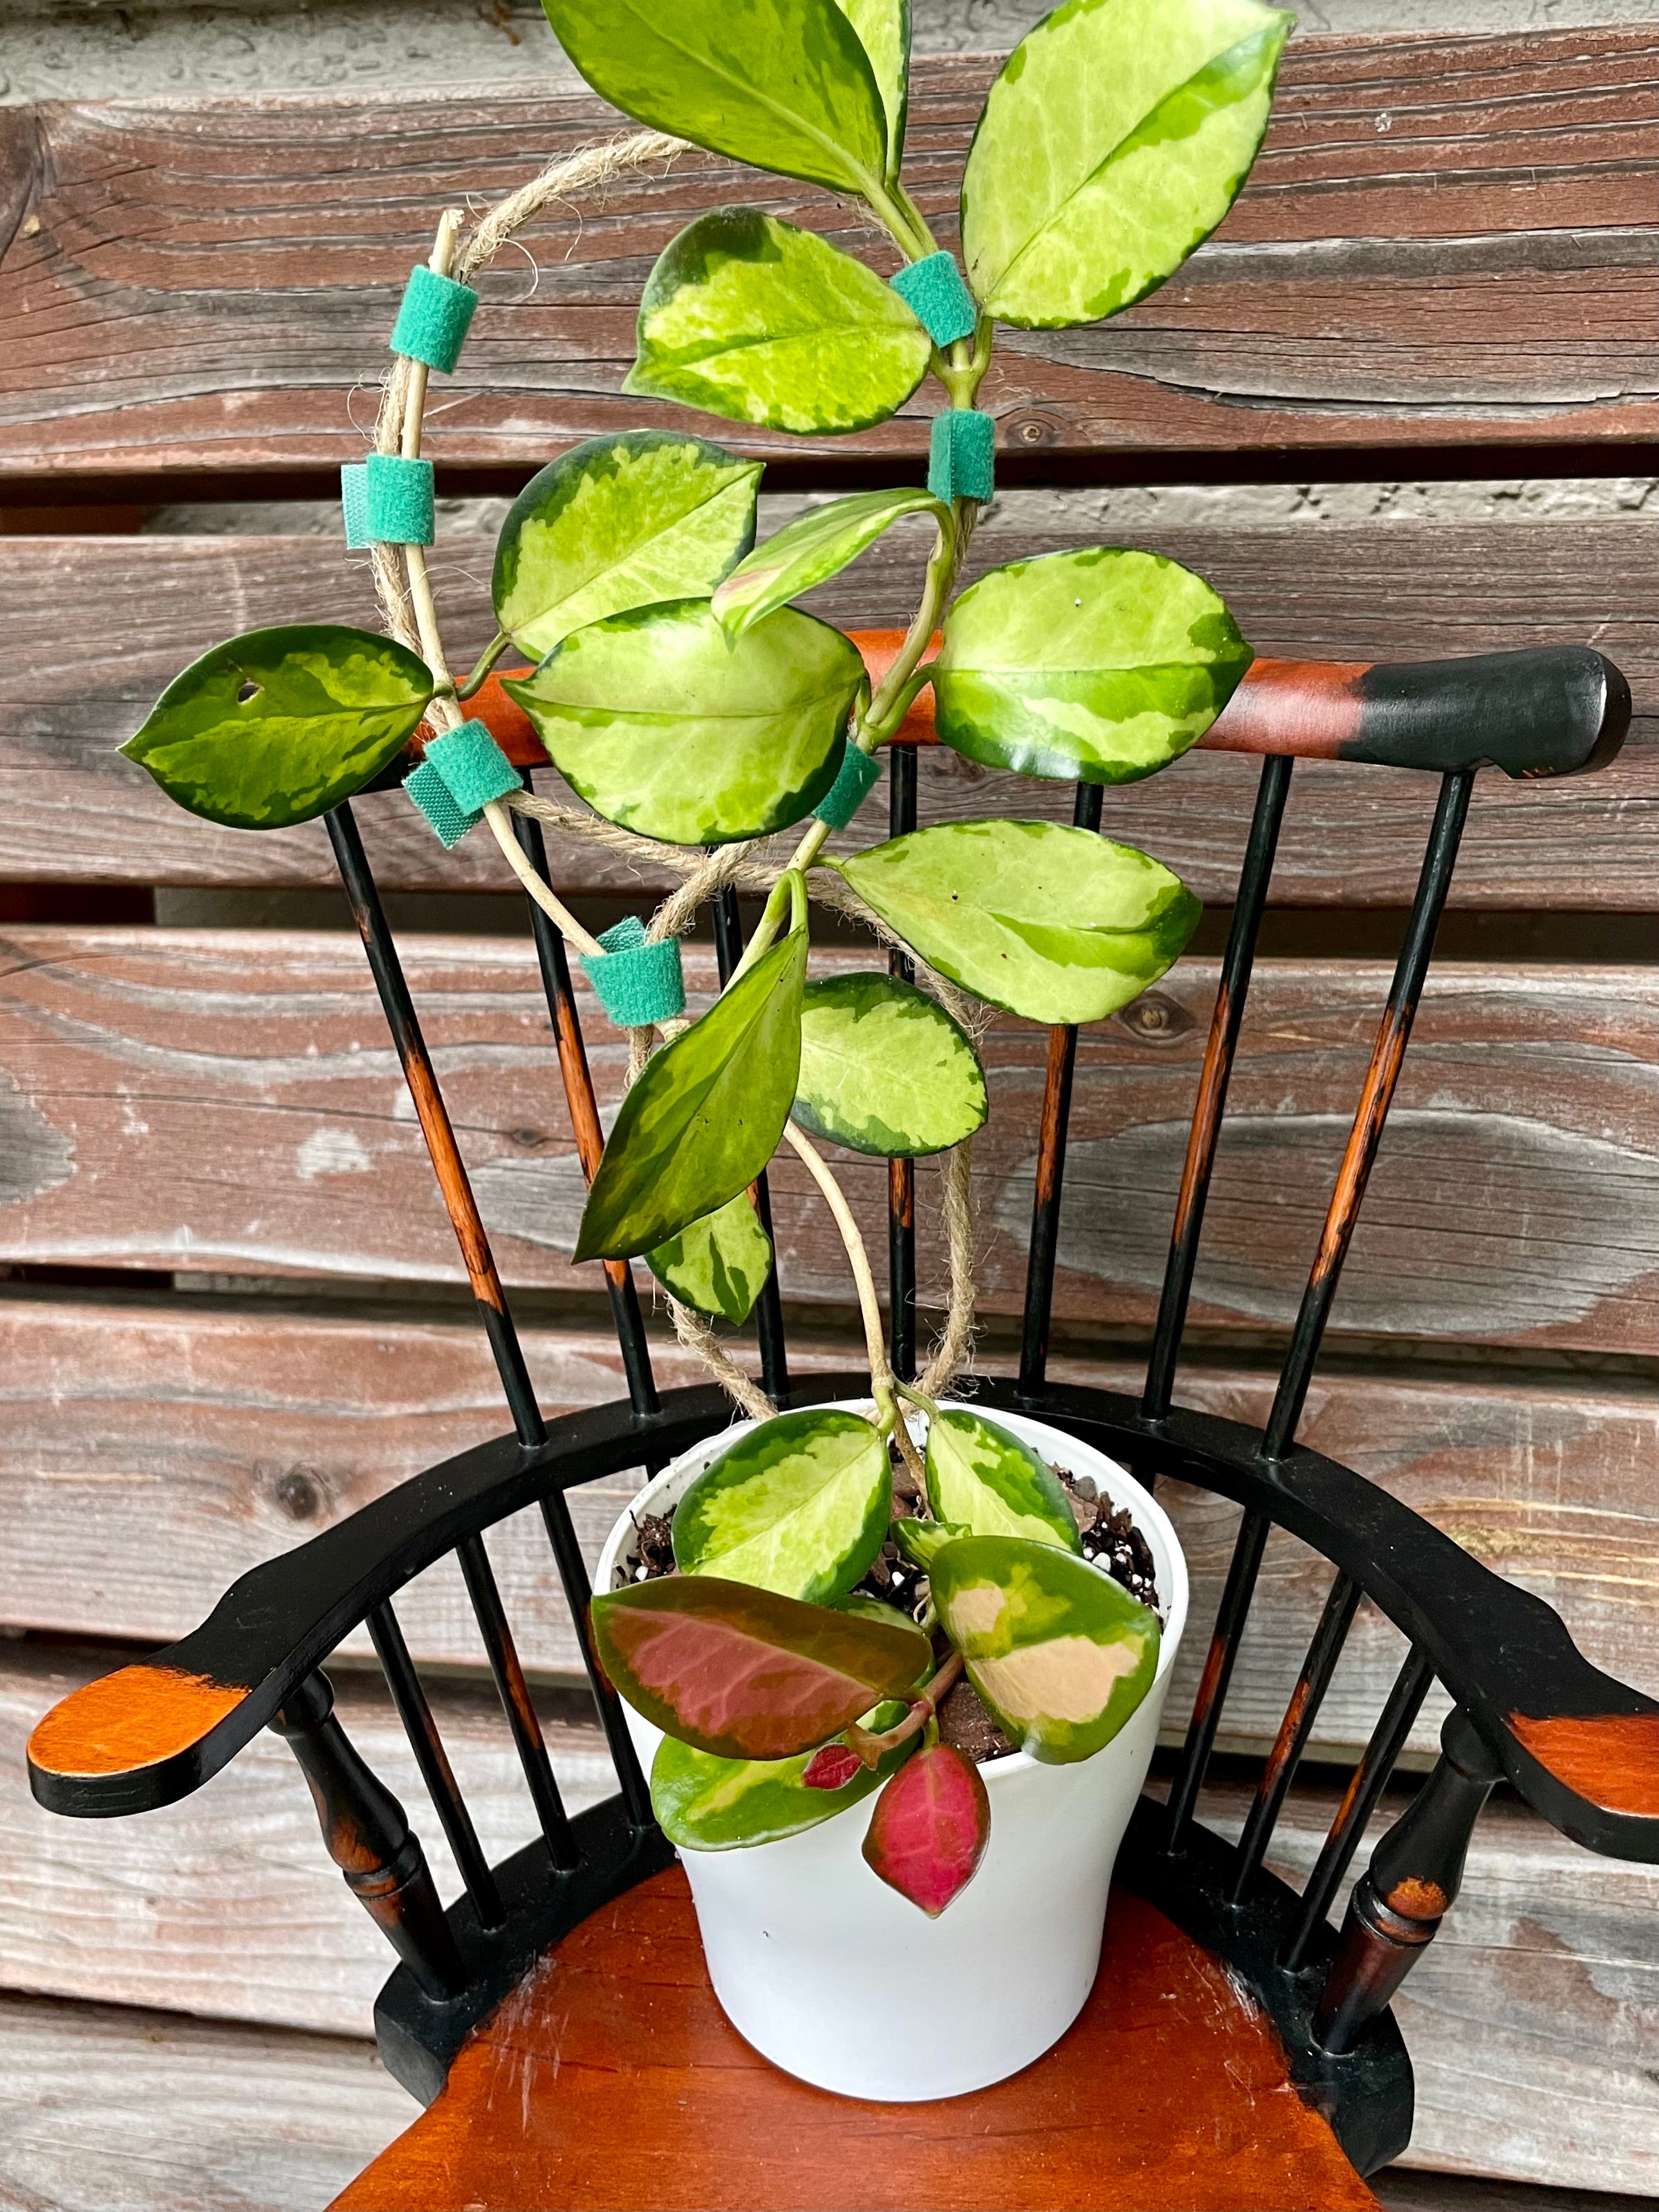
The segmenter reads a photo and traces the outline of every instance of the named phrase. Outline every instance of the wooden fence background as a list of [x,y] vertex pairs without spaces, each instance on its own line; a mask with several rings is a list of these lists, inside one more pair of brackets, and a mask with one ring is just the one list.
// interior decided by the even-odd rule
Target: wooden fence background
[[[332,471],[362,451],[385,333],[409,262],[446,201],[497,193],[605,126],[519,0],[162,10],[118,33],[88,9],[40,0],[0,30],[0,2203],[252,2207],[322,2203],[412,2109],[367,2052],[385,1960],[318,1846],[309,1802],[274,1738],[203,1794],[131,1824],[48,1820],[27,1799],[21,1746],[33,1719],[74,1682],[183,1631],[226,1583],[502,1422],[452,1245],[318,827],[259,838],[199,824],[172,809],[112,749],[195,653],[238,629],[369,615],[328,503]],[[1278,121],[1255,180],[1222,234],[1183,277],[1103,331],[1009,334],[988,398],[1005,486],[975,546],[977,565],[1103,538],[1150,545],[1204,568],[1260,649],[1337,659],[1590,641],[1632,680],[1637,730],[1620,763],[1576,786],[1483,778],[1417,1040],[1306,1431],[1561,1609],[1597,1661],[1659,1691],[1659,4],[1534,28],[1525,9],[1404,28],[1385,7],[1293,42]],[[1500,1803],[1481,1825],[1468,1889],[1400,2008],[1419,2069],[1420,2166],[1659,2196],[1659,1878],[1593,1859]],[[1298,769],[1224,1144],[1185,1389],[1196,1403],[1259,1417],[1300,1274],[1265,1251],[1306,1255],[1370,1042],[1433,794],[1406,773]],[[489,848],[444,856],[398,796],[364,803],[364,827],[550,1410],[617,1394],[597,1285],[568,1267],[579,1179],[530,946]],[[671,417],[621,397],[635,301],[653,255],[698,208],[758,196],[869,249],[846,211],[696,154],[538,234],[489,278],[463,370],[432,418],[444,520],[434,559],[458,654],[490,629],[484,582],[502,501],[575,437]],[[1176,866],[1213,907],[1194,958],[1083,1044],[1062,1247],[1056,1372],[1126,1382],[1144,1342],[1255,772],[1247,761],[1197,757],[1109,799],[1108,827]],[[989,1365],[1006,1364],[1018,1294],[1044,1039],[1012,1021],[988,1042],[994,1115],[979,1155]],[[489,1843],[526,1832],[459,1586],[436,1571],[412,1591],[405,1620]],[[975,107],[1016,10],[918,0],[914,188],[947,206]],[[544,1553],[510,1526],[491,1542],[574,1802],[605,1788]],[[1287,1540],[1226,1716],[1226,1749],[1248,1761],[1273,1725],[1324,1591],[1316,1564]],[[713,426],[769,461],[767,515],[919,467],[919,413],[852,441],[787,443]],[[820,1221],[787,1165],[775,1187],[786,1291],[804,1322],[802,1366],[845,1363],[847,1291]],[[923,763],[923,816],[1070,810],[1066,792],[985,775],[944,756]],[[1328,1755],[1364,1740],[1399,1640],[1365,1621],[1321,1717]],[[340,1668],[342,1704],[453,1881],[390,1710],[367,1671]],[[899,618],[915,573],[901,534],[818,596],[823,612],[862,624]],[[555,845],[562,887],[609,917],[654,887],[574,843]],[[1177,1498],[1202,1608],[1231,1540],[1228,1509]],[[1316,1766],[1278,1846],[1306,1865],[1330,1806]],[[614,1101],[624,1047],[592,1014],[603,1098]],[[933,1189],[922,1181],[924,1290],[938,1284]],[[626,1486],[581,1503],[595,1547]],[[873,1221],[882,1178],[848,1176]]]

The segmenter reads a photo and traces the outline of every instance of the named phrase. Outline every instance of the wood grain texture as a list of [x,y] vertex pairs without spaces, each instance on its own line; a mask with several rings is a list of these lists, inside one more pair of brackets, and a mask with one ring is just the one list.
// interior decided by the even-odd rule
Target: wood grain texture
[[[0,1618],[41,1632],[166,1644],[196,1625],[237,1575],[342,1519],[402,1480],[506,1426],[482,1333],[468,1323],[286,1316],[195,1300],[170,1303],[8,1302],[0,1317]],[[1557,1607],[1589,1658],[1620,1679],[1659,1693],[1659,1511],[1650,1474],[1659,1453],[1659,1412],[1639,1388],[1469,1377],[1447,1381],[1337,1376],[1316,1381],[1305,1431],[1311,1444],[1381,1483],[1492,1567]],[[1272,1540],[1223,1722],[1224,1748],[1261,1749],[1273,1735],[1325,1594],[1329,1569],[1287,1535]],[[526,1514],[492,1531],[489,1546],[524,1660],[534,1670],[573,1678],[580,1666],[538,1517]],[[1169,1485],[1164,1500],[1176,1521],[1193,1576],[1194,1632],[1181,1653],[1168,1710],[1169,1730],[1183,1727],[1237,1527],[1237,1510],[1206,1494]],[[1331,1748],[1364,1742],[1403,1654],[1398,1632],[1368,1607],[1362,1610],[1316,1725],[1316,1743]],[[615,1346],[599,1333],[537,1328],[526,1335],[531,1370],[550,1412],[601,1403],[622,1395]],[[423,1662],[481,1669],[483,1652],[457,1569],[447,1561],[420,1576],[396,1601],[411,1648]],[[1271,1399],[1269,1376],[1202,1365],[1182,1376],[1181,1396],[1205,1411],[1259,1425]],[[574,1492],[571,1508],[590,1565],[632,1486],[627,1479]],[[1139,1370],[1117,1359],[1054,1361],[1054,1379],[1134,1389]],[[799,1372],[847,1364],[845,1347],[797,1342],[791,1356]],[[666,1387],[695,1380],[684,1354],[658,1345],[657,1375]],[[1437,1692],[1413,1741],[1431,1749],[1444,1706]]]
[[[1101,330],[1005,335],[987,394],[1005,451],[1039,458],[1099,447],[1200,454],[1654,436],[1659,313],[1648,278],[1659,213],[1659,44],[1643,27],[1502,37],[1299,39],[1291,45],[1267,149],[1216,245],[1151,300]],[[0,314],[14,336],[0,368],[0,453],[12,475],[310,465],[357,457],[349,395],[375,368],[410,262],[424,252],[441,204],[495,197],[611,119],[593,98],[543,89],[455,97],[144,100],[42,106],[33,208],[0,271]],[[824,198],[695,154],[536,234],[542,279],[530,299],[517,256],[484,280],[486,303],[431,449],[442,463],[538,464],[566,441],[653,413],[618,396],[649,262],[697,210],[755,197],[890,264],[892,255]],[[949,239],[960,166],[994,61],[921,60],[914,77],[907,179]],[[858,455],[920,455],[919,410],[857,439],[793,442],[825,468]],[[783,441],[720,427],[747,450],[777,452]]]
[[467,2042],[436,2102],[336,2201],[337,2212],[513,2212],[520,2207],[755,2208],[919,2207],[1118,2208],[1144,2212],[1374,2212],[1376,2200],[1292,2087],[1273,2030],[1235,1990],[1219,1966],[1152,1907],[1119,1888],[1113,1895],[1096,1988],[1079,2020],[1054,2049],[1023,2075],[965,2099],[898,2106],[831,2097],[776,2070],[744,2042],[722,2014],[710,1986],[684,1874],[678,1867],[653,1877],[586,1921],[541,1962]]
[[[137,1820],[86,1823],[52,1819],[26,1796],[21,1747],[30,1726],[55,1698],[118,1655],[9,1645],[0,1687],[0,1987],[362,2035],[390,1955],[323,1854],[309,1798],[287,1749],[267,1735],[192,1801]],[[1659,1870],[1592,1858],[1512,1806],[1498,1805],[1480,1822],[1459,1905],[1412,1980],[1401,2014],[1419,2080],[1419,2120],[1411,2159],[1452,2168],[1654,2196],[1659,2187],[1659,1972],[1651,1941]],[[436,1686],[433,1703],[441,1731],[492,1857],[528,1840],[532,1820],[497,1706],[459,1686]],[[342,1716],[354,1741],[401,1796],[451,1898],[459,1887],[389,1705],[361,1679],[337,1670]],[[549,1737],[568,1806],[589,1803],[610,1785],[597,1732],[550,1716]],[[1310,1865],[1335,1805],[1331,1794],[1298,1789],[1276,1834],[1273,1863],[1298,1875]],[[1245,1806],[1237,1791],[1206,1797],[1202,1816],[1237,1827]]]
[[[1435,659],[1547,644],[1594,643],[1622,666],[1636,694],[1636,732],[1613,769],[1565,785],[1514,783],[1495,772],[1480,776],[1452,902],[1469,907],[1641,908],[1650,904],[1659,854],[1659,527],[1633,516],[1629,521],[1448,526],[1383,522],[1203,529],[1164,526],[1140,534],[1148,545],[1209,575],[1261,654],[1357,661]],[[0,540],[0,602],[8,611],[11,648],[0,668],[0,876],[20,881],[334,885],[336,874],[321,824],[261,834],[226,830],[184,813],[116,749],[180,668],[227,635],[264,625],[327,618],[379,624],[366,566],[335,541],[301,538],[87,539]],[[1413,889],[1432,802],[1431,779],[1405,771],[1314,762],[1297,770],[1272,894],[1285,904],[1406,904]],[[1109,794],[1108,833],[1153,851],[1212,903],[1231,902],[1258,775],[1252,759],[1199,751],[1158,778]],[[506,867],[489,839],[476,836],[447,855],[406,800],[393,792],[356,802],[375,871],[385,889],[511,889]],[[1071,786],[988,772],[939,750],[920,760],[921,820],[1000,813],[1070,820]],[[1081,501],[1017,492],[1000,501],[975,538],[969,573],[1116,534]],[[919,540],[900,530],[808,603],[845,627],[880,627],[906,619],[919,582]],[[432,562],[451,654],[464,664],[489,641],[489,541],[462,534],[440,545]],[[562,889],[629,892],[662,886],[593,845],[556,835],[549,854]],[[879,833],[879,793],[839,848],[851,850]]]
[[164,2013],[0,1995],[0,2203],[13,2212],[307,2212],[324,2204],[409,2121],[414,2107],[365,2041],[254,2028]]
[[[357,945],[333,934],[29,928],[7,932],[0,952],[0,1261],[454,1281],[453,1244]],[[1651,1106],[1659,1060],[1659,987],[1651,970],[1443,964],[1433,973],[1335,1315],[1336,1330],[1651,1353],[1659,1346],[1659,1167]],[[1223,1328],[1285,1326],[1300,1292],[1386,990],[1386,971],[1368,963],[1264,963],[1247,1012],[1196,1283],[1195,1317]],[[412,988],[504,1279],[568,1290],[589,1279],[568,1264],[583,1195],[531,945],[504,939],[410,937],[404,949]],[[1215,972],[1194,962],[1080,1040],[1055,1305],[1060,1316],[1141,1325],[1152,1316]],[[1046,1032],[999,1018],[984,1044],[993,1112],[976,1149],[983,1304],[993,1313],[1017,1310],[1022,1291]],[[772,1181],[786,1296],[846,1304],[843,1260],[801,1171],[781,1161]],[[602,1109],[620,1098],[624,1048],[580,986]],[[886,1179],[880,1162],[848,1158],[844,1182],[869,1238],[882,1235]],[[939,1295],[937,1173],[918,1177],[922,1297]],[[712,959],[694,950],[686,966],[694,1009],[713,988]]]

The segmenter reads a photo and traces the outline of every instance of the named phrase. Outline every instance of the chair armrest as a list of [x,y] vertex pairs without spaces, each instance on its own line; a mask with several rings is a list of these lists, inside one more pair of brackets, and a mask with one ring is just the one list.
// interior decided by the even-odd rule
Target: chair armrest
[[1610,1856],[1659,1863],[1659,1702],[1601,1672],[1579,1651],[1562,1619],[1541,1598],[1506,1582],[1399,1499],[1345,1466],[1300,1445],[1274,1466],[1259,1459],[1260,1431],[1217,1416],[1178,1407],[1158,1423],[1144,1419],[1138,1401],[1116,1394],[1052,1384],[1030,1399],[996,1382],[981,1394],[984,1403],[1043,1413],[1115,1457],[1218,1492],[1272,1518],[1351,1577],[1428,1659],[1454,1700],[1467,1714],[1516,1790],[1541,1816],[1581,1844]]
[[[708,1386],[665,1394],[659,1413],[638,1417],[620,1402],[552,1421],[545,1444],[526,1449],[509,1436],[475,1448],[417,1475],[297,1548],[265,1562],[235,1582],[204,1623],[178,1644],[77,1689],[46,1715],[32,1735],[27,1753],[31,1791],[47,1810],[78,1817],[112,1817],[171,1804],[198,1789],[267,1726],[295,1689],[371,1611],[457,1544],[550,1493],[676,1455],[726,1422],[730,1408],[719,1389]],[[858,1395],[860,1377],[815,1378],[812,1394]]]

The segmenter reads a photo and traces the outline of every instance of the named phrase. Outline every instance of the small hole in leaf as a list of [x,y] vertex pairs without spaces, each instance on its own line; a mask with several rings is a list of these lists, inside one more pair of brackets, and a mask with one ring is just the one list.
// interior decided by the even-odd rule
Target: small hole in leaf
[[236,696],[239,703],[247,703],[259,696],[263,687],[256,683],[248,680],[239,687]]

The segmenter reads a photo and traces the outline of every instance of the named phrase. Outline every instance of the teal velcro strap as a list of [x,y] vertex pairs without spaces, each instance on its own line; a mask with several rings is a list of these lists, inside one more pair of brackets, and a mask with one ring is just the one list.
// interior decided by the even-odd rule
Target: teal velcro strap
[[933,496],[947,503],[955,498],[970,498],[981,502],[989,501],[994,489],[994,419],[982,411],[953,410],[933,417],[931,434],[928,489]]
[[974,334],[978,325],[978,307],[951,252],[942,249],[901,270],[890,282],[891,287],[909,307],[938,346],[943,347]]
[[428,743],[424,762],[441,777],[459,810],[476,817],[485,805],[521,787],[521,777],[508,760],[485,723],[472,719]]
[[479,300],[476,290],[418,264],[411,271],[389,343],[389,349],[445,374],[453,372]]
[[834,830],[843,830],[854,816],[879,777],[880,769],[876,760],[849,741],[846,745],[836,780],[815,811],[815,817]]
[[349,550],[361,550],[371,543],[368,520],[368,473],[365,463],[343,465],[341,471],[341,492],[346,544]]
[[604,955],[583,955],[581,963],[613,1024],[625,1028],[659,1024],[684,1012],[685,1002],[679,941],[673,938],[647,942],[640,918],[630,915],[599,936]]
[[447,850],[453,848],[482,819],[481,813],[459,808],[442,776],[430,763],[423,760],[404,781],[403,789],[415,804]]
[[378,453],[370,455],[365,465],[367,526],[371,540],[427,546],[434,542],[434,470],[430,461]]

